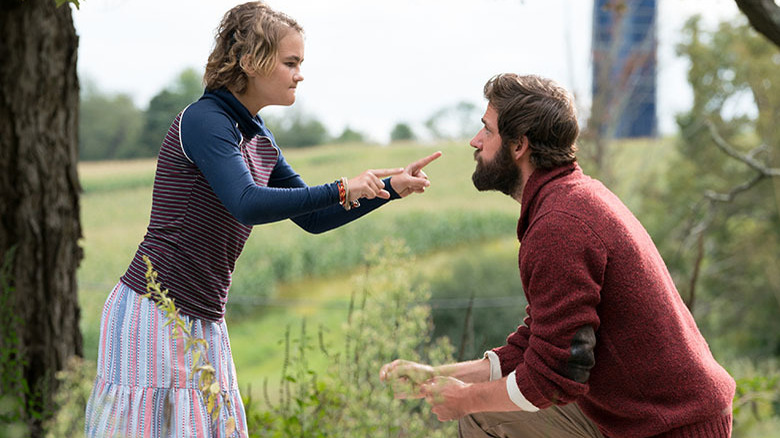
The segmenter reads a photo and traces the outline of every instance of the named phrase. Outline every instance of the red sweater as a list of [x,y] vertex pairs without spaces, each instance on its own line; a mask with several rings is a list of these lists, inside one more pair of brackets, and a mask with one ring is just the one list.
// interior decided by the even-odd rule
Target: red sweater
[[[508,338],[506,345],[494,350],[499,357],[503,376],[515,371],[518,388],[531,403],[540,408],[575,402],[607,437],[700,437],[729,437],[731,429],[731,404],[735,391],[735,381],[714,359],[691,314],[683,302],[661,257],[647,232],[620,200],[599,182],[586,176],[576,163],[548,171],[534,171],[522,194],[522,210],[518,225],[520,274],[528,304],[525,322]],[[595,330],[594,364],[588,373],[572,373],[571,368],[573,340],[579,329],[588,326]]]

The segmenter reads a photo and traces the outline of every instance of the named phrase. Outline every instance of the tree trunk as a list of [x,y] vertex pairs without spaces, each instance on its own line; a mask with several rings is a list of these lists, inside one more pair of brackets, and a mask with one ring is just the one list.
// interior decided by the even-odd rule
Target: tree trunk
[[[27,387],[9,396],[20,399],[21,418],[28,423],[31,436],[41,436],[43,422],[52,412],[52,396],[56,386],[55,372],[64,368],[69,357],[82,354],[82,341],[79,325],[76,273],[83,252],[77,243],[81,235],[79,216],[79,184],[77,174],[77,135],[79,88],[76,66],[78,42],[69,5],[56,7],[54,0],[0,0],[0,218],[0,259],[6,259],[13,254],[9,270],[4,273],[2,295],[6,304],[5,313],[12,316],[0,330],[0,349],[8,348],[8,343],[16,343],[19,350],[12,364],[18,364]],[[0,368],[9,366],[0,362]]]
[[739,8],[747,17],[752,27],[777,46],[780,47],[780,5],[774,0],[735,0]]

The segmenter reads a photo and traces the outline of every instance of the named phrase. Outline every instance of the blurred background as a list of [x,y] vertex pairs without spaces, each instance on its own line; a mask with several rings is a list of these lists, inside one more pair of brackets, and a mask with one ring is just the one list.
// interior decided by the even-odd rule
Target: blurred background
[[[517,270],[517,203],[498,193],[477,193],[469,180],[474,164],[468,141],[481,125],[483,84],[497,72],[537,74],[555,79],[575,94],[582,128],[579,159],[582,168],[619,195],[650,232],[715,356],[738,381],[734,437],[780,437],[780,135],[775,126],[780,117],[780,48],[755,30],[734,0],[400,0],[393,2],[286,0],[269,3],[297,19],[307,32],[303,77],[295,106],[261,110],[289,162],[309,184],[320,184],[370,168],[400,166],[439,149],[445,154],[426,170],[433,184],[427,192],[392,204],[348,226],[319,236],[307,235],[289,221],[256,227],[237,265],[227,315],[236,366],[253,436],[454,436],[455,425],[438,423],[424,404],[395,401],[376,377],[381,364],[398,356],[439,363],[480,357],[523,322],[525,302]],[[76,272],[83,357],[58,374],[45,426],[27,428],[16,404],[28,399],[19,378],[6,377],[0,412],[23,436],[31,430],[55,436],[78,434],[95,367],[100,314],[105,298],[124,271],[144,233],[148,220],[156,153],[174,115],[202,94],[202,72],[220,18],[236,1],[89,0],[70,6],[78,42],[79,109],[77,144],[82,259]]]
[[[427,121],[464,103],[482,108],[482,85],[493,75],[500,72],[533,73],[555,79],[575,94],[584,121],[590,113],[593,92],[591,80],[594,1],[585,0],[508,0],[454,1],[439,0],[386,2],[290,0],[269,4],[295,18],[306,30],[304,77],[293,113],[319,120],[331,136],[337,137],[347,129],[360,132],[373,141],[386,144],[396,123],[406,123],[422,137],[428,136]],[[158,94],[177,83],[185,70],[192,69],[200,76],[213,43],[214,32],[224,12],[235,3],[230,1],[184,0],[157,2],[150,0],[103,0],[86,2],[73,18],[79,37],[79,74],[85,91],[127,96],[138,109],[145,110]],[[693,96],[685,77],[689,61],[675,52],[682,39],[681,29],[687,19],[698,13],[708,27],[740,15],[736,4],[730,0],[646,1],[635,17],[645,13],[654,31],[648,36],[657,59],[656,68],[659,133],[670,134],[676,130],[674,115],[690,106]],[[620,32],[642,32],[641,26],[632,25]],[[636,34],[624,43],[640,47]],[[278,107],[264,111],[276,115],[286,111]]]

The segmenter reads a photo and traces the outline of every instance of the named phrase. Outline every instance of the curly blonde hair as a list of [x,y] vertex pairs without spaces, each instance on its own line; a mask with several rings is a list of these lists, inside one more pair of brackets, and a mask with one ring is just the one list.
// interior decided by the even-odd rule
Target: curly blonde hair
[[257,71],[264,75],[270,74],[276,63],[280,40],[293,30],[303,34],[303,29],[295,20],[283,13],[274,10],[260,0],[235,6],[224,15],[217,31],[214,48],[209,56],[204,75],[204,82],[207,90],[213,90],[225,87],[240,94],[246,91],[248,79],[246,71]]

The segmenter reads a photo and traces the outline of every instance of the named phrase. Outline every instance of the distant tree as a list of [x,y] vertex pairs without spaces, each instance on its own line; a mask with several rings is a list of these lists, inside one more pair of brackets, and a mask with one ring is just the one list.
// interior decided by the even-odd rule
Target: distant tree
[[321,145],[329,142],[330,137],[326,128],[316,117],[306,114],[297,108],[286,110],[282,116],[275,116],[267,115],[263,116],[264,121],[273,134],[277,143],[281,147],[303,147]]
[[118,159],[137,156],[138,143],[144,121],[142,111],[137,108],[130,97],[126,94],[108,95],[101,92],[94,86],[87,86],[82,94],[81,100],[79,126],[79,160],[95,160]]
[[365,136],[363,133],[353,130],[348,126],[344,128],[344,129],[340,135],[332,140],[335,143],[365,143]]
[[414,132],[410,125],[404,122],[398,122],[393,128],[390,134],[390,138],[392,142],[403,141],[409,141],[417,139]]
[[470,102],[462,101],[453,105],[444,107],[438,110],[425,121],[425,125],[431,134],[433,138],[441,140],[468,138],[475,134],[479,128],[480,112],[476,105]]
[[[654,238],[660,241],[683,297],[699,317],[703,329],[724,344],[719,350],[730,350],[737,354],[780,356],[780,321],[776,316],[780,310],[780,268],[776,254],[780,243],[780,133],[775,127],[780,117],[780,55],[777,48],[756,33],[743,21],[721,24],[716,31],[705,31],[698,17],[690,20],[684,27],[684,40],[678,51],[690,61],[688,80],[693,91],[693,105],[690,111],[678,116],[680,130],[679,153],[663,180],[664,192],[657,200],[655,217],[662,218],[655,226]],[[668,205],[688,205],[688,209],[671,210]],[[654,194],[647,194],[648,203]]]
[[43,423],[54,410],[52,398],[57,386],[56,374],[65,367],[70,356],[82,354],[82,339],[79,327],[76,272],[83,253],[77,242],[81,237],[79,214],[79,181],[77,171],[79,88],[77,73],[78,38],[73,24],[70,6],[56,7],[54,0],[0,0],[0,218],[0,378],[0,435],[5,436],[12,427],[8,423],[18,421],[26,424],[23,436],[39,437],[43,435]]
[[190,68],[183,71],[171,86],[163,90],[152,98],[146,111],[144,126],[138,148],[127,158],[142,157],[153,157],[157,155],[162,141],[176,115],[188,105],[197,99],[203,92],[202,77],[196,70]]

